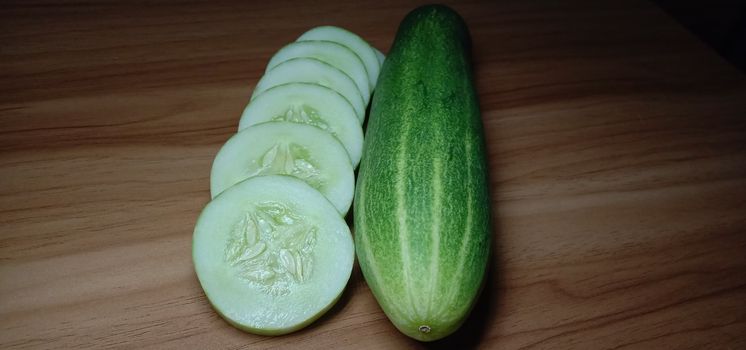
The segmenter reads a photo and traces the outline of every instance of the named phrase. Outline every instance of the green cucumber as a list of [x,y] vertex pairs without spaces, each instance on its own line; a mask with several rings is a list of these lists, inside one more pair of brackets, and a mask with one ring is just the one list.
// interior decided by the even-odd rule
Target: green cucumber
[[317,84],[307,83],[289,83],[273,87],[260,94],[249,103],[243,113],[239,123],[239,131],[253,125],[269,121],[287,121],[312,125],[328,131],[342,143],[347,151],[354,168],[358,165],[362,153],[363,135],[362,128],[353,108],[346,99],[333,90]]
[[356,251],[363,274],[377,300],[390,320],[404,334],[421,341],[431,341],[450,335],[464,322],[480,293],[487,265],[490,242],[490,214],[485,145],[477,95],[472,79],[468,30],[460,16],[445,6],[430,5],[413,10],[403,21],[384,64],[372,102],[355,196],[354,218]]
[[312,58],[294,58],[285,61],[279,64],[264,74],[257,84],[252,95],[252,100],[261,93],[272,87],[283,84],[296,82],[311,83],[316,83],[334,90],[346,98],[354,108],[359,119],[364,121],[365,115],[366,105],[362,96],[356,86],[354,81],[345,73],[337,68],[325,62]]
[[354,176],[349,157],[342,144],[328,132],[310,125],[281,121],[272,121],[252,126],[237,133],[226,142],[217,154],[213,163],[210,179],[213,198],[240,181],[254,176],[278,174],[291,175],[304,181],[323,194],[338,210],[344,216],[351,205],[354,189]]
[[196,224],[193,237],[193,262],[198,279],[208,299],[218,313],[235,327],[253,333],[267,335],[285,334],[304,327],[327,311],[338,299],[349,279],[354,261],[354,248],[349,229],[335,207],[317,191],[298,179],[281,175],[255,177],[239,183],[222,193],[206,205]]
[[308,57],[317,59],[327,63],[339,69],[352,78],[355,84],[363,98],[367,107],[371,93],[368,76],[364,64],[355,53],[345,46],[332,41],[314,40],[290,43],[281,49],[272,57],[267,65],[266,72],[273,68],[278,64],[293,58]]
[[356,34],[342,28],[333,26],[321,26],[310,29],[299,37],[296,41],[319,40],[326,40],[336,42],[347,47],[356,53],[364,63],[369,78],[370,90],[375,88],[380,69],[380,64],[372,47],[366,41]]

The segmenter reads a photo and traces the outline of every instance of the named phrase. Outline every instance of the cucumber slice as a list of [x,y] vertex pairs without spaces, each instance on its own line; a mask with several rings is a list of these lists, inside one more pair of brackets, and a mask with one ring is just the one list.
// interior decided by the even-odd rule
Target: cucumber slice
[[345,46],[331,41],[318,41],[311,41],[295,42],[287,45],[281,49],[270,59],[266,70],[268,71],[284,61],[294,58],[307,57],[318,59],[331,65],[339,69],[352,78],[366,105],[368,104],[371,92],[367,72],[364,64],[360,58],[355,53]]
[[379,50],[375,48],[373,48],[380,66],[382,66],[385,59],[385,54],[384,54]]
[[294,58],[281,63],[270,70],[260,79],[255,88],[252,96],[252,100],[262,92],[272,87],[283,84],[294,82],[316,83],[328,87],[338,92],[348,100],[355,110],[359,119],[364,119],[366,106],[363,98],[352,79],[342,71],[327,63],[313,58]]
[[239,131],[253,125],[269,121],[286,121],[309,124],[325,130],[335,136],[344,145],[354,169],[359,163],[362,151],[363,137],[361,122],[357,117],[353,108],[345,98],[335,91],[317,84],[305,83],[289,83],[270,88],[257,96],[245,109],[239,123]]
[[296,41],[319,40],[326,40],[336,42],[348,47],[358,55],[365,65],[368,74],[371,91],[375,88],[380,69],[380,65],[375,53],[370,45],[363,39],[357,35],[343,28],[332,26],[321,26],[312,29],[306,32],[299,37]]
[[300,329],[309,324],[331,308],[341,295],[350,277],[354,258],[354,249],[349,229],[334,207],[320,193],[301,181],[288,176],[272,175],[252,178],[239,183],[218,196],[205,207],[196,224],[193,237],[193,260],[197,276],[208,299],[218,313],[232,325],[248,332],[265,335],[281,335]]
[[330,134],[314,126],[282,121],[274,121],[255,125],[238,132],[226,142],[217,154],[212,166],[211,177],[211,192],[213,198],[238,182],[253,176],[278,174],[291,175],[304,181],[320,192],[344,215],[350,207],[354,189],[354,180],[353,169],[348,155],[341,143]]

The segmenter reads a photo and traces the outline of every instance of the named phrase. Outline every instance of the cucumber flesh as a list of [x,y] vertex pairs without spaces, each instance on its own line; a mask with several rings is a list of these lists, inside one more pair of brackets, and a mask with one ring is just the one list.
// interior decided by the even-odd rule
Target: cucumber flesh
[[213,199],[230,187],[243,180],[254,176],[278,174],[291,175],[304,181],[323,194],[338,210],[342,215],[346,214],[351,204],[354,188],[354,180],[353,169],[348,155],[341,143],[329,133],[319,128],[303,124],[281,121],[274,121],[255,125],[238,132],[225,143],[216,156],[211,170],[211,191]]
[[315,190],[303,182],[292,177],[280,175],[270,175],[248,179],[230,188],[206,205],[196,224],[193,237],[193,261],[198,279],[208,299],[216,311],[233,326],[248,332],[265,335],[280,335],[303,328],[322,315],[337,301],[349,279],[354,261],[354,249],[349,229],[333,205]]
[[361,157],[363,142],[363,133],[360,121],[357,117],[353,108],[343,96],[333,90],[317,84],[305,83],[289,83],[270,88],[257,96],[245,109],[239,123],[239,131],[256,124],[271,121],[287,121],[312,125],[327,131],[337,138],[344,146],[350,158],[353,168],[357,166]]
[[375,48],[373,48],[376,54],[376,56],[380,66],[382,66],[385,60],[385,54],[379,50]]
[[358,118],[364,119],[366,106],[363,98],[352,79],[342,71],[327,63],[313,58],[293,58],[279,64],[269,71],[260,79],[255,88],[252,96],[252,100],[261,93],[270,88],[278,85],[295,82],[314,83],[330,88],[343,96],[348,100],[355,110]]
[[352,78],[366,105],[368,104],[371,92],[367,72],[364,64],[360,58],[355,53],[345,46],[331,41],[314,40],[310,41],[295,42],[287,45],[281,49],[270,59],[266,70],[268,71],[283,62],[293,58],[309,57],[317,59],[329,64],[339,69]]
[[348,47],[358,55],[365,65],[368,74],[371,91],[375,88],[380,69],[380,64],[376,55],[372,47],[363,39],[359,36],[343,28],[332,26],[320,26],[312,29],[306,32],[299,37],[296,41],[319,40],[326,40],[336,42]]

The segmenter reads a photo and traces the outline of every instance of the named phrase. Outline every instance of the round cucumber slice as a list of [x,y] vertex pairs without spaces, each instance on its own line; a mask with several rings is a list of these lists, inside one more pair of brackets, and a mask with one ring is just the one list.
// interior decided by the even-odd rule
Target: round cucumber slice
[[380,66],[382,66],[385,59],[385,54],[384,54],[379,50],[375,48],[373,48]]
[[343,28],[332,26],[320,26],[312,29],[306,32],[299,37],[296,41],[319,40],[326,40],[336,42],[348,47],[358,55],[365,65],[368,74],[371,91],[375,87],[379,73],[380,65],[373,48],[363,39],[357,35]]
[[371,93],[369,80],[365,66],[361,59],[355,53],[345,46],[331,41],[314,40],[310,41],[295,42],[287,45],[281,49],[270,59],[266,70],[268,71],[284,61],[294,58],[308,57],[317,59],[329,64],[339,69],[351,77],[363,98],[366,105],[369,103]]
[[354,258],[354,249],[349,228],[333,206],[320,193],[301,181],[288,176],[272,175],[248,179],[230,188],[206,205],[196,224],[193,237],[193,260],[197,276],[208,299],[216,311],[233,326],[248,332],[265,335],[281,335],[300,329],[309,324],[330,309],[342,293],[350,277]]
[[252,96],[252,100],[261,93],[270,88],[278,85],[295,82],[315,83],[332,89],[338,92],[348,100],[355,110],[359,118],[364,119],[366,105],[363,98],[352,79],[342,71],[327,63],[313,58],[295,58],[284,61],[270,70],[260,79],[255,88]]
[[349,157],[342,144],[330,134],[319,128],[309,125],[280,121],[274,121],[255,125],[238,132],[226,142],[217,154],[213,163],[211,174],[211,192],[213,198],[238,182],[253,176],[279,174],[290,175],[304,181],[323,194],[338,210],[343,216],[349,210],[354,190],[354,176]]
[[271,121],[287,121],[312,125],[327,131],[337,138],[344,146],[350,158],[353,168],[357,166],[361,157],[363,142],[363,133],[360,121],[357,117],[353,108],[345,98],[335,91],[317,84],[307,83],[289,83],[270,88],[257,96],[245,109],[239,123],[239,131],[256,124]]

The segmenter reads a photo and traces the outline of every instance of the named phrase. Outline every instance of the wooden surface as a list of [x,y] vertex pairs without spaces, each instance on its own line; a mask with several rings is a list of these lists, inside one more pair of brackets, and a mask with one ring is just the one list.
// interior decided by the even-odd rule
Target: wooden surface
[[[488,142],[495,219],[493,259],[488,282],[474,314],[457,335],[431,346],[518,349],[746,349],[746,78],[651,4],[640,1],[512,1],[460,2],[452,6],[466,18],[473,35],[476,72]],[[217,149],[236,129],[238,117],[271,54],[313,25],[334,24],[350,28],[386,52],[402,17],[416,5],[412,2],[380,0],[365,2],[191,2],[149,5],[122,1],[62,4],[32,1],[4,2],[0,7],[0,317],[0,348],[100,348],[209,349],[270,347],[384,349],[425,347],[399,334],[381,312],[357,269],[342,299],[332,311],[304,331],[277,338],[253,336],[233,329],[211,310],[198,284],[190,258],[192,228],[209,195],[209,168]]]

